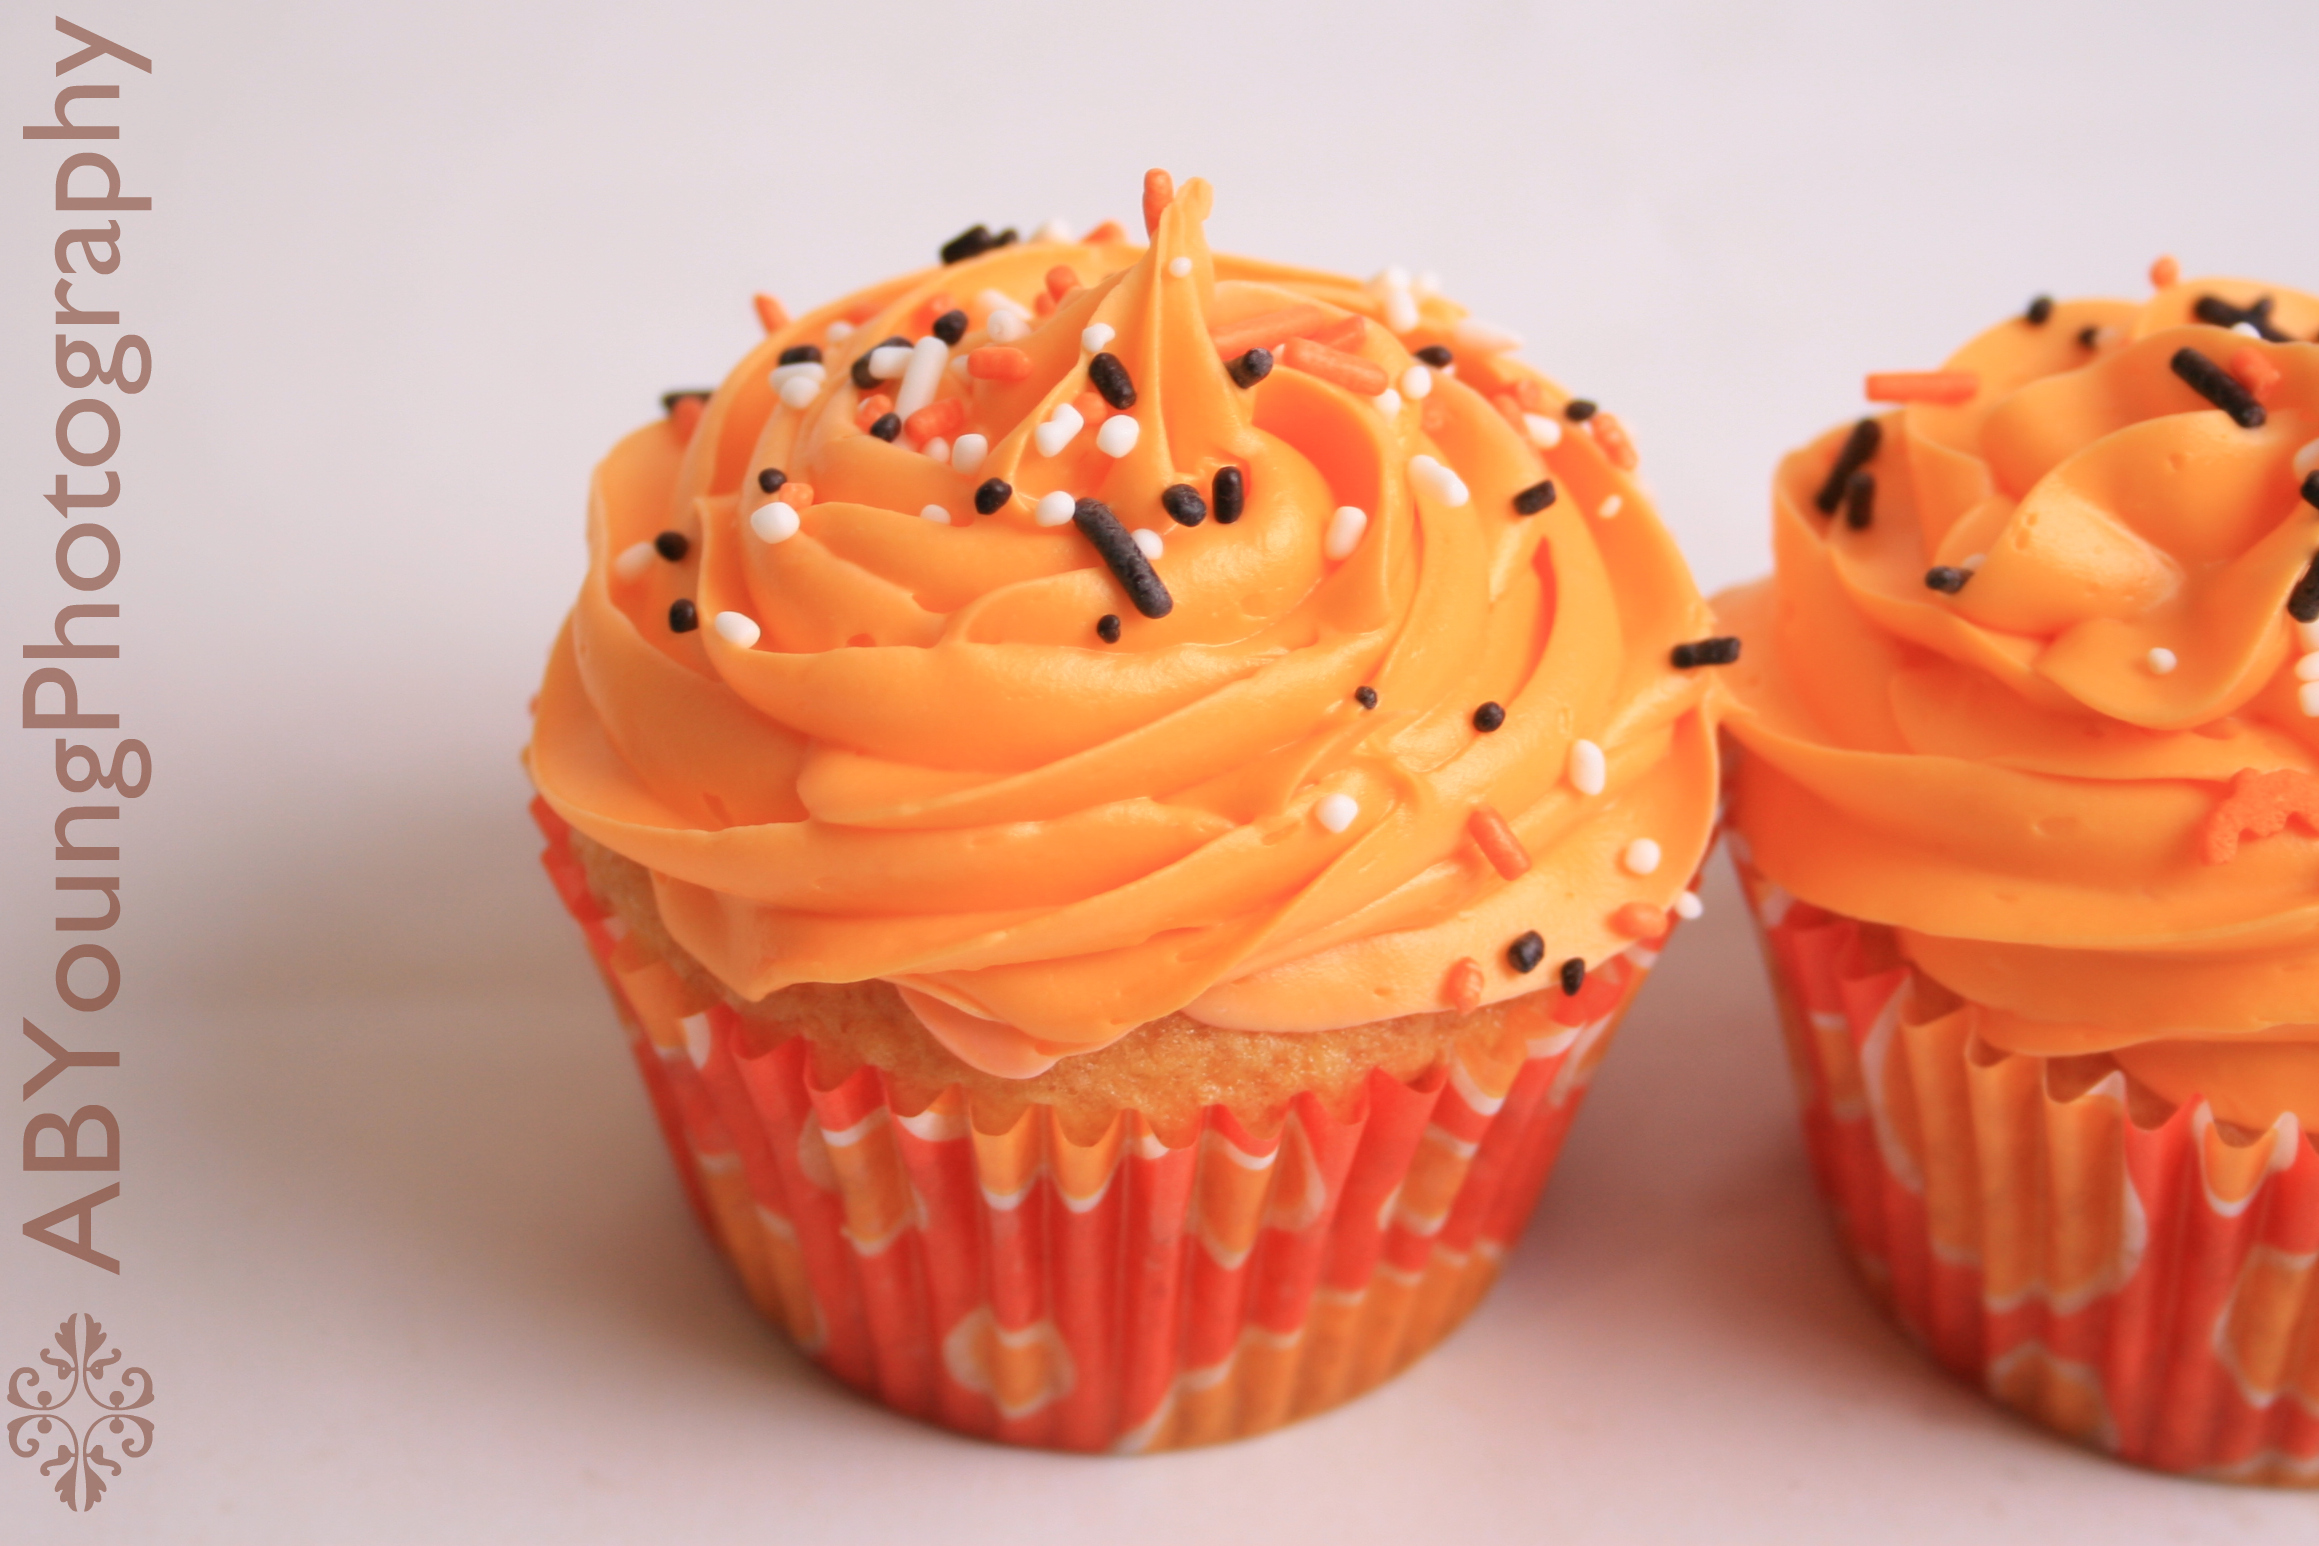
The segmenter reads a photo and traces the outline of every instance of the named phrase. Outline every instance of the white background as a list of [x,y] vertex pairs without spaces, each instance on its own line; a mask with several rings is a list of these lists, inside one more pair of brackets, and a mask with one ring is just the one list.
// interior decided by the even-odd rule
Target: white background
[[[806,304],[914,265],[965,224],[1133,218],[1145,166],[1213,179],[1219,246],[1361,273],[1400,261],[1530,340],[1529,357],[1627,419],[1674,529],[1710,589],[1763,567],[1766,479],[1781,450],[1856,410],[1863,371],[1926,366],[2039,291],[2136,295],[2153,256],[2318,288],[2319,15],[2309,6],[1259,6],[608,5],[64,4],[69,16],[154,58],[150,78],[105,61],[71,78],[125,84],[117,159],[155,211],[131,217],[122,272],[77,290],[152,341],[154,383],[124,406],[120,662],[81,677],[156,753],[153,790],[126,815],[122,997],[101,1016],[72,1016],[52,995],[48,738],[14,735],[0,752],[0,1011],[124,1049],[118,1074],[67,1074],[42,1102],[105,1100],[125,1127],[124,1196],[99,1214],[117,1281],[0,1229],[0,1369],[28,1361],[65,1312],[90,1309],[157,1384],[158,1442],[90,1516],[68,1516],[26,1463],[0,1454],[0,1538],[81,1541],[1385,1540],[2310,1539],[2314,1502],[2142,1476],[2046,1439],[1937,1376],[1863,1305],[1810,1198],[1762,979],[1725,880],[1641,1001],[1506,1282],[1464,1331],[1400,1382],[1342,1412],[1248,1445],[1130,1463],[1004,1452],[912,1427],[825,1383],[755,1320],[686,1215],[585,956],[537,870],[516,751],[547,642],[582,573],[582,496],[591,462],[668,388],[715,381],[753,338],[752,290]],[[54,145],[14,142],[0,177],[0,618],[31,642],[70,594],[50,569],[53,415],[67,396],[50,373]],[[44,0],[0,20],[0,76],[15,123],[43,118],[64,53]],[[8,1167],[0,1200],[19,1220],[75,1194]],[[18,1041],[6,1082],[42,1061]]]

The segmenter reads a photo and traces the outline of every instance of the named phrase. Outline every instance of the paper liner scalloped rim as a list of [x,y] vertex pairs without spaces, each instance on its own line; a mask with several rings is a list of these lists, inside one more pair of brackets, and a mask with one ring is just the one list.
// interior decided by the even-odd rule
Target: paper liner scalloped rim
[[2319,1158],[2291,1112],[2251,1141],[2233,1142],[2203,1099],[2179,1106],[2156,1128],[2134,1122],[2122,1070],[2072,1094],[2049,1087],[2049,1059],[2003,1052],[1973,1034],[1974,1007],[1916,1020],[1912,978],[1886,930],[1800,902],[1755,871],[1735,833],[1732,852],[1773,973],[1812,1169],[1852,1259],[1876,1300],[1941,1365],[2005,1405],[2068,1437],[2144,1467],[2219,1480],[2319,1487]]
[[814,1083],[802,1037],[755,1055],[728,1005],[695,1005],[673,971],[594,900],[559,819],[535,800],[549,874],[582,930],[619,1010],[660,1124],[694,1208],[760,1310],[833,1375],[901,1412],[978,1437],[1072,1451],[1150,1452],[1252,1435],[1345,1401],[1396,1373],[1451,1331],[1486,1291],[1539,1195],[1601,1055],[1656,952],[1640,944],[1597,970],[1578,999],[1543,991],[1494,1047],[1462,1043],[1446,1066],[1408,1084],[1376,1071],[1342,1120],[1302,1095],[1274,1133],[1253,1134],[1221,1106],[1210,1109],[1190,1141],[1170,1147],[1138,1113],[1126,1113],[1092,1143],[1074,1143],[1042,1105],[1002,1133],[975,1130],[956,1087],[915,1113],[900,1109],[881,1071],[866,1066],[828,1089]]

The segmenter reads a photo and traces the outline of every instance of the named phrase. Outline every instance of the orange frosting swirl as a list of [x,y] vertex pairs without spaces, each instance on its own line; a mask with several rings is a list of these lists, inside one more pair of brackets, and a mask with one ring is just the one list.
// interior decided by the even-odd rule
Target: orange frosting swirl
[[[2319,843],[2303,828],[2246,839],[2227,862],[2212,862],[2205,839],[2239,772],[2319,767],[2319,692],[2301,693],[2298,664],[2319,675],[2319,630],[2294,623],[2285,604],[2319,548],[2319,513],[2300,491],[2319,456],[2319,299],[2241,280],[2172,283],[2144,304],[2082,300],[1998,325],[1967,344],[1945,367],[1975,378],[1963,402],[1916,402],[1884,415],[1867,528],[1815,506],[1848,432],[1837,430],[1783,460],[1775,482],[1775,576],[1717,599],[1720,615],[1747,641],[1729,724],[1748,756],[1736,779],[1733,826],[1763,874],[1802,898],[1840,913],[1896,926],[1907,954],[1935,979],[1983,1007],[1982,1035],[1997,1046],[2037,1054],[2109,1052],[2165,1096],[2209,1095],[2223,1117],[2261,1128],[2284,1110],[2319,1121]],[[2244,428],[2174,368],[2189,348],[2261,399],[2264,423]],[[1927,587],[1933,565],[1970,575],[1953,594]],[[2220,324],[2252,311],[2275,342]]]
[[[527,760],[538,789],[574,827],[649,868],[671,934],[735,992],[751,1000],[795,982],[894,981],[934,1035],[978,1068],[1022,1078],[1178,1010],[1217,1027],[1309,1031],[1440,1009],[1453,964],[1480,961],[1484,1002],[1549,987],[1554,971],[1515,972],[1508,943],[1538,929],[1553,958],[1603,959],[1632,942],[1612,921],[1626,903],[1674,903],[1710,836],[1714,773],[1701,673],[1672,670],[1669,646],[1707,632],[1708,616],[1640,487],[1594,434],[1560,419],[1564,394],[1498,352],[1447,301],[1209,252],[1205,183],[1160,198],[1148,248],[1113,239],[1014,245],[871,287],[769,334],[716,390],[689,436],[658,422],[625,438],[595,475],[587,582],[551,658]],[[1147,617],[1076,525],[1041,525],[1043,498],[1104,502],[1138,538],[1173,605]],[[1245,513],[1180,525],[1161,505],[1175,484],[1207,496],[1224,467],[1244,474]],[[1285,328],[1303,339],[1255,386],[1236,384],[1220,351]],[[1510,880],[1468,833],[1480,806],[1502,815],[1533,865]],[[825,353],[819,384],[782,400],[770,379],[783,352],[809,343]],[[892,335],[912,341],[914,373],[856,386],[855,364]],[[951,308],[967,312],[962,371],[921,338]],[[1582,737],[1605,753],[1601,792],[1580,793],[1564,774]],[[1134,397],[1120,409],[1089,384],[1097,351],[1117,359]],[[1455,345],[1455,371],[1411,374],[1415,348]],[[1662,863],[1643,875],[1620,862],[1638,837],[1660,844]],[[1523,517],[1513,496],[1550,476],[1556,503]],[[688,539],[675,562],[637,548],[664,528]],[[693,601],[701,627],[672,631],[676,601]],[[975,495],[993,478],[1010,488],[987,514]],[[1503,728],[1477,730],[1477,708],[1502,703]],[[1074,434],[1047,428],[1067,406],[1086,421]]]

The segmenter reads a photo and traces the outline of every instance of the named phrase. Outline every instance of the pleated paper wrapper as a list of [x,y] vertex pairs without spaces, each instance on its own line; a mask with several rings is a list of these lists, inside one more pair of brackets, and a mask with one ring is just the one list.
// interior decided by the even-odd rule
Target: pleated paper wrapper
[[729,1005],[694,1006],[674,972],[593,898],[560,819],[536,802],[550,877],[581,927],[622,1017],[663,1132],[695,1209],[760,1310],[833,1375],[902,1413],[986,1439],[1073,1451],[1149,1452],[1251,1435],[1338,1404],[1395,1374],[1454,1328],[1486,1291],[1546,1180],[1590,1077],[1654,952],[1640,945],[1594,971],[1581,995],[1530,994],[1494,1046],[1469,1038],[1443,1068],[1408,1084],[1377,1072],[1341,1119],[1301,1096],[1275,1132],[1251,1132],[1217,1106],[1187,1141],[1163,1144],[1139,1113],[1124,1113],[1093,1143],[1072,1142],[1045,1106],[1031,1106],[1009,1131],[976,1131],[955,1087],[921,1110],[903,1109],[879,1069],[864,1067],[829,1088],[816,1084],[804,1039],[792,1036],[759,1053]]
[[2122,1069],[2009,1053],[1978,1038],[1975,1006],[1921,983],[1885,927],[1835,915],[1791,897],[1742,859],[1738,866],[1773,971],[1813,1171],[1856,1267],[1881,1305],[1938,1363],[2012,1409],[2083,1444],[2161,1471],[2276,1485],[2319,1486],[2319,1158],[2289,1112],[2264,1134],[2235,1133],[2217,1123],[2204,1099],[2168,1108],[2145,1097],[2138,1121]]

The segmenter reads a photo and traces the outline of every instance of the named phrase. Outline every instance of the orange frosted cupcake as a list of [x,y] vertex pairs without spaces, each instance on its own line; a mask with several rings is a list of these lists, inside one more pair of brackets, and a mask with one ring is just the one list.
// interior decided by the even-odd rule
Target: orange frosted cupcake
[[1634,452],[1615,424],[1509,357],[1510,340],[1394,272],[1364,283],[1210,253],[1207,185],[1150,176],[1144,245],[1107,225],[1076,241],[967,232],[943,262],[790,319],[761,300],[768,333],[718,388],[625,438],[595,476],[586,586],[553,652],[528,753],[552,873],[604,969],[693,1201],[760,1306],[833,1373],[905,1412],[982,1436],[1077,1450],[1164,1448],[1256,1432],[1358,1393],[1431,1346],[1476,1302],[1533,1203],[1588,1079],[1710,840],[1716,777],[1700,673],[1670,659],[1706,631],[1707,613],[1631,472]]
[[1941,1362],[2003,1402],[2072,1437],[2158,1469],[2279,1483],[2319,1482],[2319,1164],[2305,1131],[2319,1116],[2319,371],[2319,298],[2242,280],[2178,281],[2163,262],[2148,302],[2043,300],[1967,344],[1940,372],[1870,378],[1870,395],[1903,406],[1827,435],[1783,461],[1775,483],[1775,575],[1716,603],[1746,647],[1733,688],[1730,827],[1778,985],[1814,1168],[1875,1295]]

